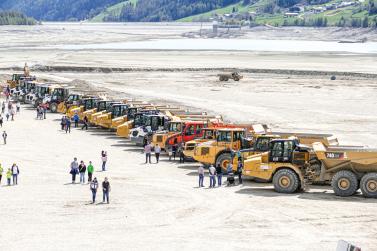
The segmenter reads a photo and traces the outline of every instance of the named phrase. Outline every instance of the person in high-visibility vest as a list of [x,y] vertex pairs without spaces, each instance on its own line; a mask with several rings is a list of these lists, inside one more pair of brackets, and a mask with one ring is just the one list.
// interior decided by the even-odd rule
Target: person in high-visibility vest
[[6,174],[7,180],[7,185],[10,186],[11,184],[12,171],[9,167]]

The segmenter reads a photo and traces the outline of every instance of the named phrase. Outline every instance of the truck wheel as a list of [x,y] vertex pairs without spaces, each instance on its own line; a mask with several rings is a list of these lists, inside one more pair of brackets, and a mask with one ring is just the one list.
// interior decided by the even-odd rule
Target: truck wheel
[[336,195],[344,197],[354,195],[358,188],[358,180],[356,176],[353,172],[345,170],[336,173],[333,177],[331,183],[333,189]]
[[52,113],[56,113],[57,111],[57,106],[59,106],[55,103],[51,103],[49,106],[50,110]]
[[228,81],[230,79],[228,77],[224,77],[224,81]]
[[224,80],[223,76],[220,76],[219,79],[220,81],[224,81]]
[[281,193],[293,193],[297,191],[299,187],[300,184],[298,175],[292,170],[290,169],[282,169],[277,171],[273,177],[273,183],[275,191]]
[[240,80],[237,76],[236,78],[235,76],[234,81],[239,81]]
[[377,173],[366,173],[362,178],[360,183],[360,187],[363,195],[368,198],[377,198]]
[[217,157],[215,165],[216,165],[216,168],[219,164],[220,165],[222,169],[226,171],[229,163],[231,163],[231,157],[230,153],[223,153]]

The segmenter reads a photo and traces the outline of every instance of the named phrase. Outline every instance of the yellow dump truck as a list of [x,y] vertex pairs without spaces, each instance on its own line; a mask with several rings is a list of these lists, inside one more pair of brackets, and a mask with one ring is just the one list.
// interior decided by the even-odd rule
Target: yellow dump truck
[[115,128],[112,123],[114,118],[123,117],[132,119],[137,111],[138,107],[132,107],[128,104],[115,104],[110,107],[110,108],[107,113],[101,114],[103,115],[98,116],[97,120],[96,125],[101,127],[110,129]]
[[83,120],[84,116],[84,112],[87,110],[90,110],[96,107],[98,101],[100,101],[101,100],[97,97],[92,97],[94,98],[84,98],[80,99],[77,103],[77,105],[73,105],[69,107],[66,113],[67,118],[71,118],[76,114],[78,115],[80,120]]
[[333,189],[336,195],[341,196],[351,196],[360,188],[365,197],[377,198],[377,149],[370,149],[362,147],[342,146],[326,146],[320,142],[313,143],[311,146],[301,145],[297,139],[280,139],[271,141],[269,151],[247,158],[244,162],[243,175],[267,181],[273,183],[275,191],[282,193],[293,193],[301,189],[305,189],[307,184],[320,181],[331,183]]

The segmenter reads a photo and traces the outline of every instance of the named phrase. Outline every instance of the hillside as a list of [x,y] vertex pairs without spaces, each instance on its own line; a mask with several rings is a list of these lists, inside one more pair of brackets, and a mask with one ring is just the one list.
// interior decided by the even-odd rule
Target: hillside
[[123,8],[127,3],[131,3],[135,5],[138,0],[127,0],[122,2],[121,2],[106,8],[97,15],[90,20],[93,22],[103,22],[108,20],[112,18],[120,15]]
[[92,21],[101,21],[142,22],[149,22],[172,21],[180,19],[189,16],[195,15],[217,9],[222,8],[231,4],[239,2],[239,0],[166,0],[129,0],[108,8],[92,19]]
[[121,2],[121,0],[37,0],[39,1],[31,0],[2,0],[0,3],[0,10],[10,10],[15,11],[22,12],[29,16],[33,17],[38,20],[54,21],[83,20],[90,18],[96,15],[106,8],[117,3]]
[[377,27],[377,1],[370,0],[368,1],[359,1],[325,0],[310,0],[306,1],[288,0],[261,0],[252,2],[249,0],[244,0],[231,5],[204,13],[198,15],[190,16],[180,19],[177,21],[186,22],[220,20],[226,23],[248,23],[252,25],[292,26],[340,26],[363,27]]
[[16,12],[4,12],[0,11],[0,25],[34,25],[38,22],[32,18],[30,18],[26,16],[23,14]]

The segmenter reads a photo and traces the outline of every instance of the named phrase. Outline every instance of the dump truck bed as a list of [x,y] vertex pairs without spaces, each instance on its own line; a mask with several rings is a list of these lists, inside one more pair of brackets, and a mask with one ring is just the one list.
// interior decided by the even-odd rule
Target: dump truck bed
[[357,172],[377,172],[377,149],[363,147],[361,146],[335,146],[327,147],[323,144],[319,142],[313,143],[313,149],[316,156],[324,165],[327,171],[335,172],[340,169],[348,169],[353,170]]

